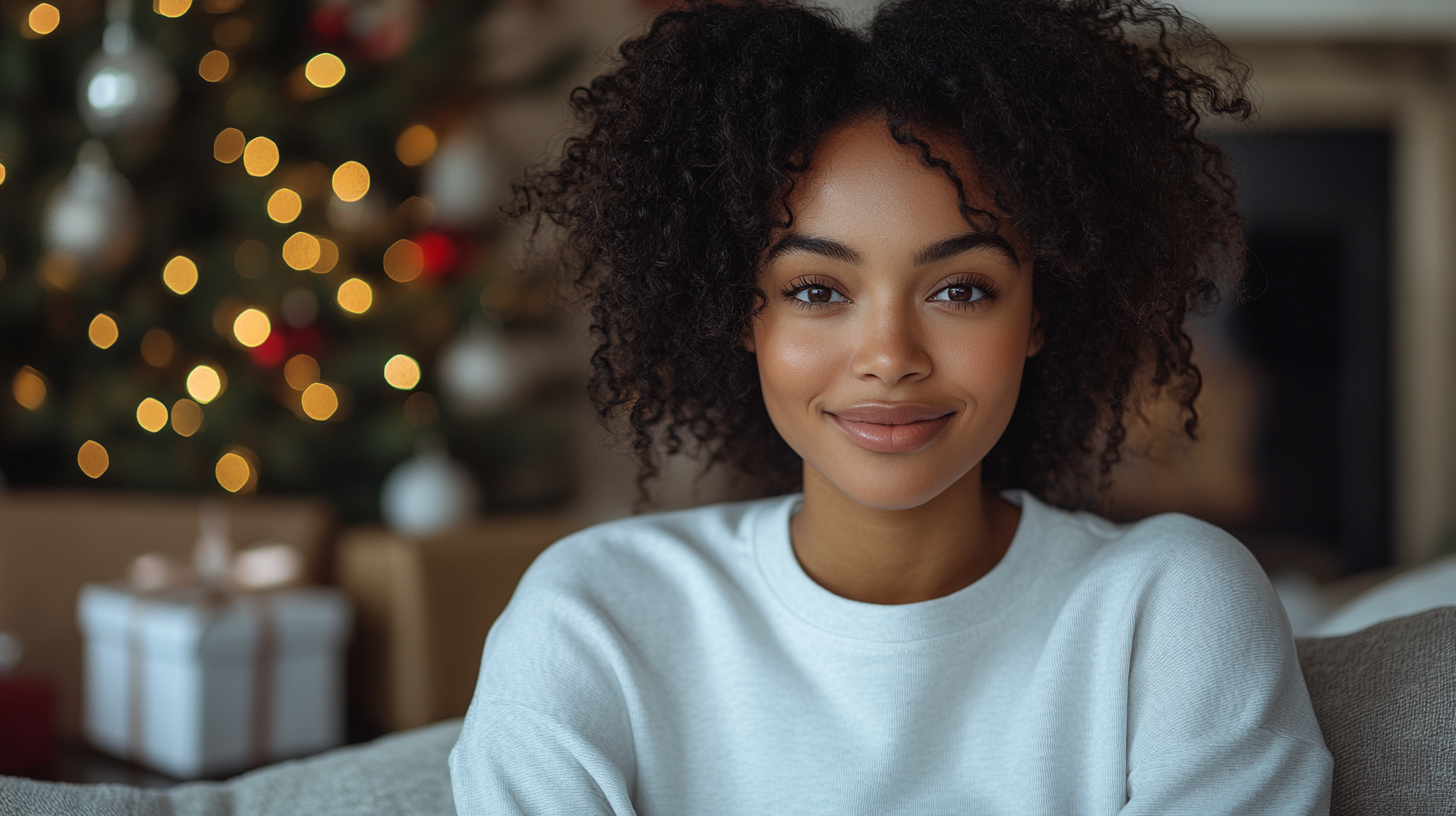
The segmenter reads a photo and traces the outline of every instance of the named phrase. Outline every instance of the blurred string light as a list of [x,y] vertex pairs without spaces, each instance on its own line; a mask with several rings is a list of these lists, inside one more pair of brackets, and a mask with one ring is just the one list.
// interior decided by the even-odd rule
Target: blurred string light
[[370,173],[364,165],[356,161],[347,161],[340,165],[332,175],[332,187],[336,195],[340,200],[350,203],[358,201],[366,195],[370,187]]
[[306,354],[299,354],[290,358],[284,366],[284,374],[285,380],[290,387],[296,391],[303,391],[315,383],[319,382],[321,374],[319,366],[314,358]]
[[389,277],[398,282],[408,282],[418,277],[424,269],[424,253],[417,244],[407,239],[400,239],[386,250],[383,260],[384,270]]
[[58,8],[52,4],[42,2],[32,8],[27,17],[27,23],[31,31],[37,35],[43,36],[51,33],[58,27],[60,20],[60,13]]
[[351,314],[362,314],[368,311],[372,304],[373,298],[372,287],[365,281],[356,277],[344,281],[340,286],[337,293],[337,301],[340,307]]
[[269,254],[267,246],[257,239],[249,238],[240,244],[234,254],[234,265],[237,272],[242,276],[248,278],[257,278],[267,271],[269,260]]
[[302,207],[302,200],[299,194],[291,189],[285,187],[277,190],[271,195],[267,203],[267,212],[271,219],[280,224],[287,224],[296,220],[301,213]]
[[236,10],[243,4],[243,0],[203,0],[203,8],[208,12],[214,14],[225,14],[230,13]]
[[12,379],[11,388],[15,400],[25,409],[33,411],[41,407],[47,397],[47,387],[44,377],[35,368],[28,366],[22,366]]
[[95,315],[88,328],[88,337],[92,344],[101,349],[107,349],[114,345],[119,337],[119,328],[114,318],[105,312]]
[[198,72],[201,77],[208,82],[213,83],[221,82],[229,76],[232,66],[231,58],[224,52],[220,50],[212,50],[203,56],[199,63]]
[[6,176],[6,169],[3,163],[0,163],[0,184],[4,183]]
[[251,39],[252,27],[248,21],[240,17],[231,17],[213,26],[212,35],[215,43],[224,50],[234,52],[246,46]]
[[421,372],[418,362],[410,356],[402,354],[396,354],[387,361],[384,367],[384,378],[389,385],[400,390],[411,390],[420,382]]
[[175,403],[171,412],[171,422],[173,430],[182,437],[190,437],[200,430],[203,420],[203,411],[199,404],[190,399],[182,398]]
[[279,153],[276,143],[269,138],[259,136],[247,142],[243,152],[243,159],[245,170],[251,175],[257,177],[267,176],[276,168],[279,162]]
[[402,163],[408,166],[418,166],[430,159],[438,149],[438,137],[432,129],[423,124],[416,124],[403,131],[396,141],[396,155]]
[[196,264],[189,258],[183,255],[177,255],[167,262],[163,270],[162,276],[164,284],[173,292],[179,295],[188,294],[195,286],[199,278],[199,273]]
[[301,398],[301,408],[308,417],[317,421],[325,421],[335,415],[339,405],[339,400],[336,391],[330,386],[321,382],[316,382],[304,388]]
[[154,327],[146,332],[141,341],[141,353],[144,360],[150,365],[156,368],[166,367],[172,360],[174,353],[174,344],[172,336],[166,330],[159,327]]
[[321,236],[317,238],[319,249],[319,260],[309,268],[317,274],[325,274],[331,271],[336,267],[340,257],[338,245],[330,239]]
[[155,0],[154,5],[154,11],[163,16],[171,18],[176,18],[181,16],[189,10],[192,4],[192,0]]
[[226,490],[233,493],[250,492],[256,487],[257,477],[256,459],[248,449],[239,447],[233,447],[226,451],[218,460],[215,466],[215,475],[219,484]]
[[233,333],[239,343],[249,348],[255,348],[263,344],[272,332],[270,320],[266,314],[257,308],[248,308],[239,313],[233,324]]
[[214,158],[220,162],[227,164],[233,163],[243,155],[247,141],[243,132],[237,128],[229,127],[219,132],[214,141]]
[[322,256],[322,252],[319,240],[309,233],[300,231],[295,233],[286,240],[282,248],[282,256],[284,261],[290,268],[301,271],[309,269],[319,263]]
[[139,425],[148,432],[155,433],[167,426],[169,415],[166,406],[155,398],[148,397],[139,403],[136,413],[136,418]]
[[342,80],[346,72],[345,66],[342,60],[334,54],[325,52],[315,56],[306,63],[304,71],[305,76],[310,83],[316,87],[325,89],[334,87]]
[[211,366],[202,363],[193,368],[186,378],[186,389],[189,395],[200,404],[206,405],[215,399],[222,393],[224,385],[219,371]]
[[89,478],[96,479],[105,473],[109,466],[109,456],[105,447],[94,440],[87,440],[80,448],[77,455],[77,461],[80,468]]

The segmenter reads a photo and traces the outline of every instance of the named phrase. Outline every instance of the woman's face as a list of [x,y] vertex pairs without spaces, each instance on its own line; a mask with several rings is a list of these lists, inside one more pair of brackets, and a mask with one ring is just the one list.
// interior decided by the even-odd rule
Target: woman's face
[[[806,463],[806,483],[817,474],[860,504],[881,509],[909,509],[924,504],[975,469],[1005,430],[1015,405],[1025,359],[1040,348],[1032,301],[1032,271],[1027,248],[1014,234],[981,232],[968,224],[959,211],[955,188],[941,170],[924,167],[917,152],[893,142],[883,120],[874,118],[840,127],[823,138],[788,201],[794,216],[792,227],[774,235],[761,266],[759,284],[768,301],[745,333],[746,346],[755,353],[767,410],[778,432]],[[990,209],[964,150],[950,139],[929,139],[935,154],[952,162],[972,204]]]

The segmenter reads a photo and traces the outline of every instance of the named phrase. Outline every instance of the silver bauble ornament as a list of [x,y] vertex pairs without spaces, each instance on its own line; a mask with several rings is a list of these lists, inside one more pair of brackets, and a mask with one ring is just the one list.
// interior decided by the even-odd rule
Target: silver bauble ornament
[[67,178],[51,195],[46,205],[43,224],[43,239],[48,250],[71,258],[82,268],[114,270],[125,264],[136,249],[140,231],[140,223],[130,186],[124,177],[112,169],[109,153],[101,142],[93,139],[85,143],[79,151],[77,163]]
[[469,126],[457,128],[446,135],[435,153],[424,168],[421,180],[421,191],[434,207],[434,224],[444,227],[462,227],[476,225],[492,215],[498,198],[497,173],[484,136],[478,129]]
[[487,414],[506,405],[518,390],[519,374],[515,358],[507,346],[499,329],[480,322],[473,323],[443,350],[438,363],[444,395],[450,407],[458,414],[469,417]]
[[396,467],[385,480],[381,495],[381,511],[386,523],[397,532],[414,535],[427,535],[457,526],[470,518],[478,503],[479,491],[474,479],[465,467],[450,459],[440,442],[432,439],[425,442],[417,455]]
[[137,41],[129,21],[129,3],[122,10],[113,2],[112,19],[105,30],[102,49],[90,57],[81,70],[78,88],[78,105],[82,118],[94,134],[107,136],[135,131],[158,123],[168,115],[176,99],[177,83],[157,51]]

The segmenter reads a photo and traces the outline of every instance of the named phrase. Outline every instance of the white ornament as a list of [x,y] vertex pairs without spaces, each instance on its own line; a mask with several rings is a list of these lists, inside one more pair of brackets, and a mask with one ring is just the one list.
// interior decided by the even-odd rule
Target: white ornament
[[425,166],[421,180],[421,191],[434,207],[435,224],[445,227],[476,225],[491,216],[498,198],[497,174],[483,134],[474,127],[460,127],[447,134],[434,155]]
[[168,115],[176,99],[177,82],[167,69],[164,60],[156,50],[137,42],[129,21],[131,3],[112,0],[108,10],[109,23],[104,33],[103,48],[88,59],[81,70],[78,88],[78,106],[83,119],[92,132],[105,136],[134,131],[158,123]]
[[76,166],[47,202],[43,225],[43,237],[48,250],[74,258],[81,266],[114,269],[128,261],[136,246],[140,226],[130,186],[124,177],[112,169],[109,154],[101,142],[93,139],[84,144],[79,152]]
[[462,416],[479,416],[503,407],[515,394],[519,380],[518,367],[498,328],[490,327],[480,322],[473,322],[442,353],[438,363],[444,394],[451,407]]
[[475,481],[467,469],[450,459],[438,441],[426,443],[415,457],[400,464],[387,477],[382,489],[381,506],[382,515],[390,527],[399,532],[414,535],[426,535],[454,527],[468,519],[474,512],[479,494]]

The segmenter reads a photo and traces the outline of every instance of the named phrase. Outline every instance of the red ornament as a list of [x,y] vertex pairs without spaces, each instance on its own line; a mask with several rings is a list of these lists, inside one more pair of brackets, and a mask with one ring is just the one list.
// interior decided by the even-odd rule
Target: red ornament
[[414,241],[423,254],[423,269],[426,274],[437,277],[453,271],[459,259],[460,252],[457,243],[444,233],[435,230],[416,237]]
[[256,365],[266,368],[272,368],[282,364],[287,355],[287,349],[283,338],[278,331],[272,331],[263,343],[249,350],[250,357]]

